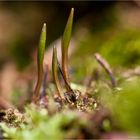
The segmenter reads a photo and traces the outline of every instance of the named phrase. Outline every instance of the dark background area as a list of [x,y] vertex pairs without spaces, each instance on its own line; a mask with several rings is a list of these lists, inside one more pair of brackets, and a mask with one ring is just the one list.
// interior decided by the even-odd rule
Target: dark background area
[[[86,21],[87,23],[93,21],[92,23],[97,24],[99,24],[100,20],[103,16],[105,11],[111,7],[116,4],[116,2],[106,1],[105,2],[101,1],[94,1],[96,2],[86,1],[76,2],[72,1],[66,2],[67,1],[53,2],[45,2],[41,1],[43,2],[0,2],[1,14],[1,20],[0,24],[2,24],[1,29],[2,27],[2,31],[0,31],[0,36],[2,36],[0,42],[1,51],[2,55],[0,60],[1,64],[6,61],[8,61],[8,56],[11,55],[14,59],[16,62],[19,58],[20,60],[19,65],[22,65],[18,67],[24,67],[24,65],[28,64],[30,60],[31,54],[36,47],[40,33],[40,29],[41,29],[44,22],[48,23],[47,24],[47,46],[62,35],[67,19],[70,10],[73,6],[75,8],[74,23],[74,24],[79,20],[87,16],[88,15],[93,15],[91,16],[90,17],[90,21]],[[23,57],[26,56],[28,57]],[[26,58],[25,60],[23,59]]]

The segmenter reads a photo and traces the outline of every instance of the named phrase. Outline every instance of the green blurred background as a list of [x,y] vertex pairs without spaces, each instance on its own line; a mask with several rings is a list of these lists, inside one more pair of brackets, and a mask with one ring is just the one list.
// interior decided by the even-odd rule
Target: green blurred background
[[[1,97],[5,98],[7,101],[12,99],[12,103],[23,109],[23,105],[28,98],[32,95],[33,90],[33,86],[36,80],[36,53],[41,29],[44,22],[47,22],[47,42],[45,55],[51,64],[50,54],[51,44],[57,40],[60,40],[63,33],[68,16],[71,8],[74,7],[75,11],[74,18],[74,23],[72,35],[72,45],[69,49],[71,53],[70,56],[71,76],[71,82],[82,83],[89,76],[93,75],[93,70],[99,70],[101,80],[95,84],[98,86],[91,89],[96,91],[99,97],[101,93],[100,100],[110,109],[116,122],[120,125],[119,127],[127,132],[140,133],[139,116],[139,96],[139,79],[133,77],[131,72],[135,72],[139,75],[140,67],[139,69],[140,59],[140,2],[136,0],[126,1],[127,2],[115,1],[72,1],[50,2],[0,2],[0,89]],[[93,54],[97,52],[99,53],[105,58],[112,68],[118,83],[119,88],[115,90],[115,94],[101,78],[107,80],[108,76],[104,77],[105,73],[96,61]],[[58,48],[61,45],[56,43]],[[124,81],[121,79],[126,78]],[[133,68],[137,68],[130,71]],[[21,99],[19,103],[19,99]]]
[[[31,61],[31,55],[36,48],[38,41],[42,25],[45,21],[47,24],[47,44],[49,44],[58,38],[62,35],[69,12],[72,6],[73,7],[75,8],[75,18],[74,23],[88,15],[93,15],[92,20],[98,14],[99,17],[101,17],[102,11],[111,5],[111,2],[103,3],[105,2],[68,2],[62,1],[64,2],[0,2],[0,34],[1,58],[0,60],[1,64],[7,60],[8,61],[9,57],[13,59],[17,63],[18,67],[22,69],[25,66]],[[87,23],[90,21],[86,21]]]
[[[72,47],[68,48],[72,53],[70,56],[70,66],[72,66],[72,81],[77,82],[81,82],[89,75],[93,72],[93,68],[99,67],[94,58],[94,53],[99,52],[106,59],[116,72],[120,69],[132,68],[140,64],[140,2],[133,0],[128,2],[112,1],[62,1],[58,2],[54,1],[50,2],[19,2],[0,2],[0,82],[1,94],[7,98],[7,94],[23,90],[23,93],[28,90],[29,85],[27,81],[36,81],[36,52],[38,44],[41,29],[44,22],[48,23],[47,24],[47,41],[45,57],[51,63],[50,55],[48,49],[50,49],[52,45],[51,44],[57,40],[61,40],[60,39],[63,33],[66,22],[71,8],[74,7],[75,11],[74,18],[74,23],[72,35]],[[56,47],[60,45],[56,43]]]
[[[115,65],[119,63],[123,65],[131,66],[131,64],[138,63],[139,49],[139,36],[140,20],[139,21],[140,10],[139,9],[140,3],[134,0],[129,2],[109,1],[86,1],[79,1],[43,2],[0,2],[0,50],[1,48],[0,57],[0,64],[1,68],[6,61],[12,61],[16,64],[19,69],[24,69],[28,64],[32,62],[32,58],[38,44],[38,40],[41,28],[43,23],[46,22],[47,24],[47,47],[51,43],[57,39],[62,35],[71,6],[75,8],[74,26],[73,31],[73,36],[75,39],[75,46],[79,49],[76,55],[79,54],[87,55],[92,54],[96,51],[101,52],[111,63]],[[126,59],[122,60],[121,55],[126,55],[126,57]],[[134,54],[127,56],[131,52]],[[115,59],[108,59],[112,57]]]

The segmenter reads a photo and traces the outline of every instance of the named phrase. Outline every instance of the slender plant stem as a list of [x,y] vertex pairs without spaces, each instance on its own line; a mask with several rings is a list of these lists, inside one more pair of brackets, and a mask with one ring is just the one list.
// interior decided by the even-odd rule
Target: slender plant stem
[[42,84],[43,78],[43,74],[44,76],[43,71],[43,62],[45,49],[46,41],[46,24],[44,23],[41,34],[40,39],[38,50],[37,55],[37,69],[38,67],[37,71],[38,69],[37,81],[34,92],[33,97],[32,99],[34,103],[37,103],[38,99],[39,101],[40,95],[40,89]]
[[57,51],[56,47],[53,47],[53,51],[52,64],[52,71],[55,84],[58,92],[58,96],[61,98],[62,98],[61,95],[63,95],[62,90],[58,76],[58,65],[57,61],[58,63],[57,56]]
[[68,69],[68,49],[71,36],[72,29],[73,19],[74,12],[74,8],[72,8],[67,22],[63,35],[62,40],[62,44],[61,48],[62,52],[62,70],[64,75],[64,79],[66,80],[68,84],[70,83],[69,80],[69,76],[68,72],[69,74]]
[[111,81],[113,87],[116,87],[116,83],[117,85],[115,77],[111,69],[109,64],[107,62],[100,54],[96,53],[95,56],[96,59],[102,67],[103,67],[110,77]]
[[64,77],[64,75],[59,63],[60,62],[56,62],[58,63],[58,68],[62,76],[66,86],[67,90],[70,91],[72,90],[69,84]]
[[41,98],[43,98],[46,94],[46,88],[47,84],[48,72],[48,65],[46,63],[45,67],[45,71],[43,81],[42,87],[42,91],[40,97]]

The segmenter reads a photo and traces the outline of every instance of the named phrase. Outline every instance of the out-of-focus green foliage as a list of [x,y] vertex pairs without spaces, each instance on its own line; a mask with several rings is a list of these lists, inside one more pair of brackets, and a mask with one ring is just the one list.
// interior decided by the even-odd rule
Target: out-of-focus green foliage
[[123,90],[119,93],[118,94],[114,99],[115,100],[113,104],[112,102],[113,106],[114,114],[116,118],[117,121],[117,118],[120,123],[119,125],[120,125],[126,130],[131,131],[129,132],[134,132],[138,134],[140,134],[140,120],[139,122],[140,114],[139,110],[140,102],[140,89],[139,87],[140,83],[140,79],[135,79],[137,80],[133,80],[129,82],[131,83],[127,82],[124,85],[124,86]]
[[26,108],[26,114],[25,112],[26,120],[27,124],[23,124],[22,123],[21,128],[8,128],[5,124],[1,124],[4,129],[6,133],[5,136],[7,136],[7,134],[10,138],[18,140],[24,140],[28,139],[32,140],[45,139],[58,139],[71,138],[75,138],[77,135],[80,129],[78,128],[83,127],[84,127],[86,123],[85,119],[83,118],[78,117],[78,113],[74,111],[71,111],[65,110],[62,112],[56,114],[51,117],[48,116],[48,113],[46,109],[42,109],[38,111],[32,106],[33,107],[29,106],[31,107]]
[[[125,132],[129,134],[140,134],[140,121],[139,123],[140,113],[139,109],[140,105],[140,78],[136,78],[135,76],[130,77],[130,78],[123,79],[123,74],[116,76],[116,79],[121,78],[124,80],[118,81],[117,86],[112,88],[109,84],[109,82],[105,75],[100,69],[97,62],[95,61],[94,54],[95,52],[99,52],[110,64],[116,68],[120,67],[124,67],[126,68],[135,66],[140,63],[140,35],[139,31],[131,30],[122,30],[119,32],[113,28],[105,31],[98,36],[91,32],[83,38],[77,45],[77,50],[73,56],[71,63],[75,71],[72,78],[76,81],[84,82],[86,76],[91,76],[90,85],[86,86],[73,83],[71,85],[73,89],[77,90],[78,95],[75,104],[65,102],[62,104],[58,98],[53,99],[52,97],[56,92],[53,84],[47,90],[47,94],[38,104],[38,106],[31,106],[26,108],[25,115],[25,122],[20,124],[19,128],[7,127],[3,122],[1,125],[4,130],[5,134],[8,138],[23,140],[30,139],[30,140],[47,139],[74,139],[79,137],[84,128],[85,133],[89,134],[92,129],[92,138],[97,134],[98,136],[106,132],[110,132],[118,130]],[[73,17],[73,9],[72,9],[65,29],[62,41],[62,66],[63,72],[65,76],[65,80],[68,80],[68,47],[70,39],[72,27]],[[35,102],[39,97],[39,93],[42,82],[43,70],[43,61],[45,48],[46,38],[46,25],[44,25],[42,32],[39,46],[38,51],[38,82],[35,91],[34,97]],[[55,47],[53,53],[52,68],[54,79],[60,93],[61,91],[57,73],[58,71],[57,52]],[[97,70],[97,74],[91,75],[95,72],[92,70]],[[47,108],[41,108],[43,104]],[[85,112],[80,114],[80,110],[81,111]],[[115,73],[117,70],[115,68]],[[85,126],[90,126],[88,128]],[[51,95],[51,98],[48,96]],[[98,77],[96,80],[96,76]],[[99,114],[99,116],[95,116]]]
[[135,65],[140,64],[140,33],[139,31],[129,30],[125,30],[127,31],[122,31],[122,33],[118,33],[118,34],[113,36],[111,39],[104,43],[101,47],[101,52],[104,56],[109,62],[111,64],[115,66],[119,66],[128,67],[137,66]]
[[13,42],[11,46],[10,50],[9,50],[12,56],[12,57],[16,63],[16,64],[18,68],[18,69],[22,70],[31,63],[31,58],[29,54],[29,51],[27,47],[25,47],[25,41],[21,38],[17,38],[16,41]]
[[140,106],[140,89],[139,87],[140,83],[140,79],[135,77],[136,78],[132,78],[127,81],[124,82],[121,86],[121,90],[117,90],[115,91],[111,94],[105,93],[107,92],[102,93],[101,101],[103,102],[106,107],[110,109],[112,113],[112,117],[115,122],[120,129],[123,130],[124,130],[129,133],[136,134],[140,135],[140,120],[139,122],[140,114],[139,108]]
[[133,30],[124,29],[117,31],[117,29],[110,29],[108,28],[103,32],[99,34],[98,33],[98,37],[91,32],[86,35],[76,46],[77,48],[75,52],[71,58],[71,64],[75,70],[74,75],[73,77],[76,79],[81,80],[90,73],[92,72],[93,68],[97,68],[97,64],[94,57],[93,58],[94,53],[99,52],[109,63],[112,67],[119,67],[126,68],[133,67],[139,64],[140,64],[140,35],[139,31]]

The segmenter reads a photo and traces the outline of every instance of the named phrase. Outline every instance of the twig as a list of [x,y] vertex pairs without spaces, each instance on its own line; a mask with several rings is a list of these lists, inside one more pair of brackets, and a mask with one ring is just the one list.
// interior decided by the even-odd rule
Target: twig
[[115,77],[111,69],[109,64],[107,62],[100,54],[97,53],[94,55],[96,59],[102,67],[103,67],[110,77],[111,81],[113,87],[116,87],[116,83],[117,85]]

